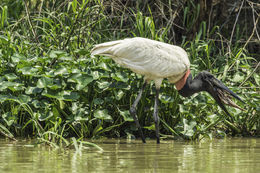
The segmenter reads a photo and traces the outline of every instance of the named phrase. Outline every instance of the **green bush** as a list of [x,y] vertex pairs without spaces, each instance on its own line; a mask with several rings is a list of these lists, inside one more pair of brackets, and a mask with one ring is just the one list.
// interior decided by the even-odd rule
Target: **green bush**
[[[179,5],[176,11],[180,17],[175,22],[171,12],[171,1],[167,1],[169,13],[163,13],[162,8],[156,9],[152,3],[138,1],[136,6],[133,2],[118,9],[117,1],[84,0],[80,1],[58,1],[54,4],[48,1],[43,1],[39,4],[32,0],[25,4],[21,3],[19,7],[29,11],[18,10],[17,14],[9,11],[13,4],[8,1],[3,1],[0,10],[0,99],[0,133],[9,137],[20,136],[24,137],[31,136],[52,144],[66,142],[66,138],[72,137],[83,138],[116,137],[130,137],[139,135],[132,118],[128,111],[143,83],[142,77],[126,69],[120,67],[111,60],[105,57],[90,57],[90,51],[94,44],[127,37],[140,36],[171,43],[175,42],[187,50],[192,64],[191,69],[193,75],[202,70],[208,69],[220,79],[245,101],[246,105],[238,104],[247,110],[243,112],[229,107],[228,111],[233,115],[234,122],[228,120],[226,116],[207,93],[196,94],[189,99],[182,98],[168,82],[164,80],[160,95],[160,108],[159,115],[161,119],[160,133],[162,137],[169,138],[178,136],[189,139],[217,136],[222,137],[226,135],[245,135],[255,136],[260,134],[260,115],[259,76],[257,52],[249,52],[247,43],[240,43],[238,39],[247,38],[241,26],[237,26],[235,43],[230,43],[218,25],[210,26],[206,20],[197,25],[201,7],[190,1]],[[145,136],[154,137],[154,127],[152,115],[154,92],[153,86],[149,85],[137,109],[140,123],[145,129]],[[173,38],[171,34],[176,29],[178,35]],[[179,32],[180,27],[185,28],[185,32]],[[190,32],[197,26],[195,34]]]

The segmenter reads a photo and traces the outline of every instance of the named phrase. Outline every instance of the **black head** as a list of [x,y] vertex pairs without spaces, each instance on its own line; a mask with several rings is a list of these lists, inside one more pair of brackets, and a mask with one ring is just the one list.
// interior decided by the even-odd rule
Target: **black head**
[[243,102],[238,96],[227,87],[219,80],[215,78],[212,74],[206,71],[202,71],[204,72],[200,72],[192,81],[192,76],[190,75],[187,79],[186,83],[182,89],[178,91],[182,96],[186,97],[198,92],[202,91],[206,91],[215,99],[217,103],[226,113],[228,115],[231,117],[229,113],[223,104],[223,103],[230,106],[243,110],[242,108],[237,105],[231,100],[232,98],[233,97]]

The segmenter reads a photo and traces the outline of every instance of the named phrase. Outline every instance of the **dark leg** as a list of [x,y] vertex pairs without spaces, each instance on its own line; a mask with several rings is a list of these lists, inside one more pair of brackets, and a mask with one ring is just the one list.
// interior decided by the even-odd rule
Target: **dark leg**
[[138,95],[136,99],[130,109],[130,113],[133,117],[135,121],[135,122],[140,134],[141,134],[141,136],[143,143],[146,143],[145,138],[143,134],[142,130],[137,117],[136,114],[136,109],[137,105],[141,98],[142,94],[143,91],[146,86],[147,83],[145,82],[143,85],[141,90],[140,90]]
[[159,132],[159,124],[158,109],[158,105],[159,99],[158,101],[159,93],[159,89],[156,89],[155,103],[154,108],[154,113],[153,115],[155,123],[156,135],[158,145],[160,143]]

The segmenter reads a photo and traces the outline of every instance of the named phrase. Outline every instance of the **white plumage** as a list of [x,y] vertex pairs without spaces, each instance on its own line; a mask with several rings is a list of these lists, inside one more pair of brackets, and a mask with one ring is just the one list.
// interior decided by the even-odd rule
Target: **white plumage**
[[117,63],[124,67],[131,69],[134,72],[143,75],[146,81],[154,80],[156,88],[160,88],[163,79],[166,78],[172,83],[174,83],[181,79],[190,67],[190,63],[186,51],[180,47],[157,41],[139,37],[129,38],[121,40],[113,41],[95,45],[91,52],[91,55],[102,55],[110,57]]
[[163,79],[166,78],[172,83],[175,83],[177,89],[181,89],[185,83],[187,75],[189,75],[189,70],[190,64],[187,53],[180,47],[161,42],[139,37],[129,38],[121,40],[113,41],[95,45],[91,52],[91,56],[98,55],[102,55],[110,57],[117,63],[139,74],[144,75],[145,82],[133,104],[130,109],[130,113],[133,117],[141,135],[142,140],[145,144],[145,139],[140,125],[136,113],[136,109],[137,105],[140,100],[143,91],[146,85],[150,80],[154,80],[156,88],[156,93],[155,100],[153,117],[154,117],[156,133],[157,143],[160,143],[159,132],[158,102],[160,85],[161,85]]
[[202,91],[207,91],[216,101],[223,110],[232,118],[222,103],[238,108],[242,109],[230,100],[231,97],[226,95],[229,94],[241,101],[241,99],[220,81],[217,79],[210,73],[206,71],[200,72],[193,80],[189,70],[190,64],[187,53],[180,47],[144,38],[136,37],[134,38],[129,38],[122,40],[108,42],[96,45],[92,50],[91,55],[104,55],[110,57],[119,64],[139,74],[144,75],[145,81],[134,102],[130,108],[130,113],[133,117],[138,128],[143,142],[145,143],[145,139],[136,114],[136,108],[141,98],[144,89],[146,85],[150,80],[154,80],[156,87],[156,91],[154,109],[153,118],[154,116],[157,143],[160,143],[158,110],[159,96],[159,90],[163,79],[166,78],[172,83],[174,83],[180,95],[187,97]]

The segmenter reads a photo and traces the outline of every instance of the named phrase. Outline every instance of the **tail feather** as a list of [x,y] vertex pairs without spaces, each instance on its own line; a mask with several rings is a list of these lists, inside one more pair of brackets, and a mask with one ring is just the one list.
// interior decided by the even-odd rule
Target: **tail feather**
[[121,43],[122,41],[123,40],[118,40],[116,41],[112,41],[108,42],[95,45],[93,49],[91,51],[91,56],[97,55],[112,56],[113,56],[111,50],[112,47]]

